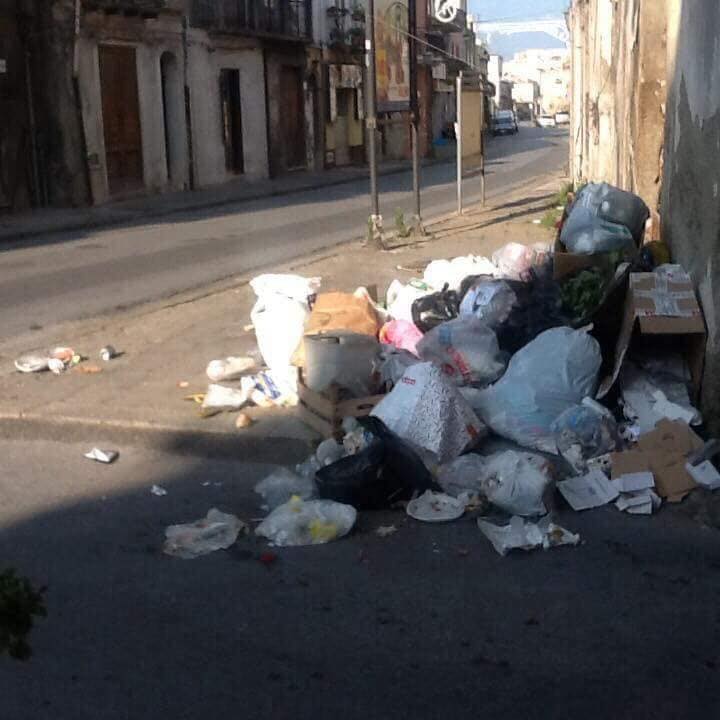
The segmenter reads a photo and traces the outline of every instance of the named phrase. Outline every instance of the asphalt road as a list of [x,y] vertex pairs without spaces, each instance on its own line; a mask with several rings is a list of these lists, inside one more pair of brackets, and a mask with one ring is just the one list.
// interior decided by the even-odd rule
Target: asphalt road
[[[445,524],[423,524],[407,518],[402,511],[363,512],[352,536],[324,546],[274,549],[278,560],[266,566],[260,559],[269,546],[255,536],[241,537],[234,547],[192,560],[169,557],[160,552],[166,525],[197,519],[213,506],[247,520],[263,516],[252,488],[269,466],[176,457],[120,446],[120,459],[110,467],[84,460],[85,445],[2,441],[0,485],[0,568],[13,565],[39,585],[47,584],[48,618],[39,621],[30,639],[35,655],[26,665],[0,656],[0,717],[4,720],[288,720],[351,720],[500,718],[669,720],[719,717],[720,536],[691,520],[692,503],[666,507],[651,517],[632,517],[611,507],[579,513],[561,509],[556,520],[582,537],[582,546],[498,556],[470,516]],[[394,524],[398,532],[383,539],[374,530]],[[169,491],[163,498],[150,493],[153,482]]]
[[[63,321],[76,320],[166,297],[279,263],[362,235],[368,215],[367,180],[319,189],[171,216],[144,224],[141,217],[131,226],[42,237],[0,249],[0,340]],[[519,136],[493,138],[488,148],[487,198],[491,201],[501,198],[508,189],[563,167],[567,157],[567,133],[563,130],[522,127]],[[455,210],[455,164],[448,163],[425,168],[422,175],[424,213],[426,218]],[[412,208],[411,177],[407,172],[380,178],[382,211],[387,225],[392,226],[397,207],[410,216]],[[479,198],[479,178],[465,180],[465,196],[467,205]]]

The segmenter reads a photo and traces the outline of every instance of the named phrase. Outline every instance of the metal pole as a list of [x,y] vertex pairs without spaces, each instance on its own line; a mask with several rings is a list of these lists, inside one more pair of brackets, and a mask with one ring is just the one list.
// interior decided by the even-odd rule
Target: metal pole
[[377,176],[376,138],[377,124],[376,95],[376,70],[374,22],[375,6],[374,0],[368,0],[368,21],[366,25],[367,75],[367,86],[366,93],[367,101],[366,124],[368,135],[368,143],[371,207],[371,214],[368,224],[369,241],[381,248],[386,248],[382,234],[382,219],[380,215]]
[[485,178],[485,98],[485,90],[484,81],[481,77],[481,96],[480,119],[480,169],[481,191],[481,205],[485,206],[485,187],[486,183]]
[[463,211],[462,188],[462,98],[463,72],[459,71],[456,84],[456,113],[457,117],[455,125],[456,143],[457,173],[457,214],[461,215]]
[[417,231],[422,234],[420,183],[419,174],[419,150],[418,133],[419,113],[417,83],[417,51],[416,46],[417,24],[416,1],[410,0],[409,5],[409,26],[410,30],[409,41],[410,67],[410,104],[412,159],[414,206],[415,215],[414,224]]

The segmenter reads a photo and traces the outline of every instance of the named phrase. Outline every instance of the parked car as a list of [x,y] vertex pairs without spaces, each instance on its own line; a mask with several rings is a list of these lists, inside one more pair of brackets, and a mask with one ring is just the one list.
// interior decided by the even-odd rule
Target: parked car
[[570,124],[570,116],[568,112],[559,112],[555,114],[555,121],[556,125],[566,124]]
[[536,124],[540,127],[546,128],[549,127],[555,127],[556,123],[555,116],[551,115],[539,115],[536,120]]
[[519,132],[517,122],[514,113],[511,111],[498,111],[493,118],[491,127],[493,136],[505,134],[515,134]]

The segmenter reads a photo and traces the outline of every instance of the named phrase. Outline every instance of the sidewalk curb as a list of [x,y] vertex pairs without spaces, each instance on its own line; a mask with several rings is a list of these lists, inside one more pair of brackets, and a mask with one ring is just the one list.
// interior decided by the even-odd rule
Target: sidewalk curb
[[[236,198],[227,198],[220,200],[210,200],[206,202],[190,203],[182,206],[164,209],[146,210],[141,209],[121,211],[127,213],[124,217],[112,217],[95,221],[91,219],[55,225],[52,229],[30,229],[13,232],[0,230],[0,243],[9,243],[43,236],[60,234],[80,230],[97,230],[105,228],[115,228],[132,222],[131,212],[148,220],[174,216],[181,213],[214,209],[228,205],[257,201],[267,198],[285,196],[345,185],[361,180],[369,180],[369,172],[354,178],[347,178],[334,181],[330,179],[295,188],[259,191]],[[379,171],[378,176],[389,176],[410,171],[412,167],[397,167]],[[432,159],[422,164],[423,169],[450,162],[446,159]],[[108,206],[90,206],[86,209],[107,207]]]
[[252,434],[241,432],[212,431],[204,429],[192,430],[143,422],[135,422],[95,420],[73,417],[54,416],[50,418],[32,414],[0,412],[0,435],[3,439],[33,441],[41,437],[46,440],[67,443],[86,443],[89,449],[99,443],[107,443],[113,446],[131,445],[174,455],[276,464],[280,447],[284,456],[289,456],[298,462],[303,461],[313,449],[310,442],[294,437]]

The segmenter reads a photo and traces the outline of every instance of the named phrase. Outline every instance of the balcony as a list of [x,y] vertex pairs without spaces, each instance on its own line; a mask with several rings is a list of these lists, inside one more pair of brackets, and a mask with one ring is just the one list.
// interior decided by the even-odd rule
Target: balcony
[[102,12],[108,15],[122,15],[128,17],[138,16],[145,18],[156,18],[160,12],[180,12],[183,4],[178,0],[83,0],[83,8],[89,12],[93,11]]
[[266,36],[287,40],[310,41],[312,37],[312,23],[311,0],[191,0],[190,25],[212,32],[218,33]]

